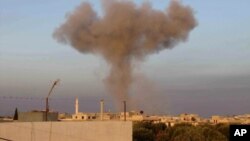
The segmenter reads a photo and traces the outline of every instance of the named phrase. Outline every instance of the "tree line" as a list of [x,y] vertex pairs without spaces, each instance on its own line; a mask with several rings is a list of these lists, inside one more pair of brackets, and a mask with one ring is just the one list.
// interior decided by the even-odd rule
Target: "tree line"
[[133,123],[133,141],[228,141],[229,139],[229,125],[225,124],[220,124],[214,125],[206,124],[194,126],[190,124],[185,123],[177,124],[171,127],[167,127],[164,123],[141,122],[140,122],[137,122]]

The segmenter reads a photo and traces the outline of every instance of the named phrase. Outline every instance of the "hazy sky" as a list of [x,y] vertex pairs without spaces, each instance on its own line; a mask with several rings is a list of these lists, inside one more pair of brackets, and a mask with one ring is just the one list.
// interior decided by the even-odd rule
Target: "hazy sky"
[[[199,24],[191,33],[188,41],[177,45],[174,49],[163,51],[148,57],[136,67],[134,74],[138,78],[134,83],[133,88],[138,87],[146,90],[142,91],[133,90],[130,94],[134,99],[137,109],[143,109],[147,112],[157,114],[165,113],[170,114],[177,114],[185,112],[190,113],[196,113],[204,116],[208,116],[212,114],[230,115],[235,114],[250,113],[250,27],[250,17],[249,0],[219,0],[211,0],[207,1],[195,0],[182,0],[183,3],[190,6],[194,9],[196,18]],[[13,113],[15,107],[19,107],[23,111],[44,107],[44,102],[38,99],[30,100],[26,99],[4,98],[5,96],[20,97],[36,97],[41,98],[45,97],[52,82],[59,77],[62,81],[56,89],[52,96],[53,102],[50,108],[60,111],[73,112],[74,104],[74,97],[80,97],[80,111],[97,111],[99,106],[98,101],[103,98],[106,99],[106,109],[114,110],[113,104],[113,100],[103,85],[103,80],[108,73],[109,68],[101,57],[91,55],[81,54],[69,46],[57,43],[52,37],[55,28],[60,26],[65,20],[65,15],[71,11],[83,1],[79,0],[8,0],[0,0],[0,115]],[[151,2],[154,8],[164,10],[169,3],[169,0],[157,0]],[[102,13],[100,1],[93,0],[91,3],[101,16]],[[143,1],[135,1],[138,5]]]

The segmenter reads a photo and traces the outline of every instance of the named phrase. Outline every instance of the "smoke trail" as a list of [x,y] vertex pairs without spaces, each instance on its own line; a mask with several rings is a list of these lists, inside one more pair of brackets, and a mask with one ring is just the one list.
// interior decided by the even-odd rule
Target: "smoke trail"
[[89,3],[85,2],[76,8],[71,14],[66,17],[66,22],[56,29],[53,35],[58,42],[69,44],[80,52],[98,54],[104,58],[111,67],[110,73],[105,82],[112,94],[114,94],[118,100],[128,100],[128,92],[133,79],[132,73],[133,69],[132,62],[136,60],[140,60],[151,54],[158,52],[164,49],[169,49],[175,46],[179,42],[186,40],[190,31],[197,25],[191,8],[183,5],[177,1],[171,1],[166,11],[154,10],[149,3],[144,3],[140,6],[138,6],[131,1],[111,1],[103,1],[103,16],[96,15],[97,14]]

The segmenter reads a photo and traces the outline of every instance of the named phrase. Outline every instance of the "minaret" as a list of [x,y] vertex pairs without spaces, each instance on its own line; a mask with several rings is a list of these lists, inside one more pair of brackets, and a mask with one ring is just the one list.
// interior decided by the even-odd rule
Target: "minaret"
[[100,119],[103,120],[103,116],[104,108],[104,100],[101,100],[100,103]]
[[79,108],[79,104],[78,106],[79,102],[78,104],[78,98],[76,98],[75,103],[75,114],[78,114]]

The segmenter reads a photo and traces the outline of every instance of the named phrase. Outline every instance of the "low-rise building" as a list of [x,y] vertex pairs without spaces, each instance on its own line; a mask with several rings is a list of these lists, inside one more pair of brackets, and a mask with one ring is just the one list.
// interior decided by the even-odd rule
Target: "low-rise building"
[[[33,111],[29,112],[18,112],[18,120],[16,121],[25,122],[29,122],[42,121],[46,121],[46,112],[44,111]],[[47,121],[58,121],[58,112],[48,112],[47,117]]]
[[73,120],[95,120],[97,117],[95,113],[86,113],[78,112],[80,113],[73,114],[72,117]]

